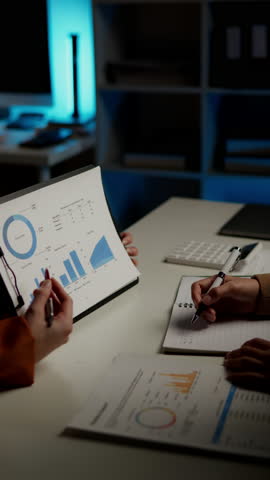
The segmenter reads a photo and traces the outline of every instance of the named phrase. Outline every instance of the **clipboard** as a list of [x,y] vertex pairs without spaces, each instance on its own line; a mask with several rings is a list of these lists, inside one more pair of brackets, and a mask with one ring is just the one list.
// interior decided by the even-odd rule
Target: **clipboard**
[[[24,304],[18,313],[23,314],[31,303],[33,291],[44,278],[44,272],[47,267],[52,277],[58,280],[73,299],[74,315],[74,322],[101,306],[138,283],[140,274],[127,254],[111,215],[102,184],[100,167],[90,165],[61,176],[0,198],[0,245],[9,264],[15,273]],[[6,269],[0,263],[0,273],[15,306],[16,298],[14,288],[14,280]]]

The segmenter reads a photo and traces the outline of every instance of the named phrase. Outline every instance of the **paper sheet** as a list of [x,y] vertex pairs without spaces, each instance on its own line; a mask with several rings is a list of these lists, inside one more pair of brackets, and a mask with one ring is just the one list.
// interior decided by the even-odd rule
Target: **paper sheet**
[[237,389],[224,379],[224,367],[211,365],[207,363],[202,364],[199,359],[184,360],[179,357],[162,355],[150,356],[120,355],[108,370],[105,378],[100,378],[94,388],[86,405],[81,411],[69,424],[66,433],[78,432],[82,435],[97,434],[128,438],[147,441],[153,443],[164,443],[169,445],[194,447],[203,449],[270,458],[270,438],[269,434],[270,414],[270,395]]
[[[81,313],[137,278],[139,273],[128,256],[120,240],[108,210],[101,179],[100,168],[96,167],[12,200],[0,205],[0,243],[6,258],[16,275],[19,289],[26,303],[20,313],[24,312],[32,300],[34,290],[44,278],[44,269],[48,268],[51,276],[56,278],[73,298],[74,317]],[[1,271],[14,298],[13,279],[12,275],[7,276],[0,261]]]

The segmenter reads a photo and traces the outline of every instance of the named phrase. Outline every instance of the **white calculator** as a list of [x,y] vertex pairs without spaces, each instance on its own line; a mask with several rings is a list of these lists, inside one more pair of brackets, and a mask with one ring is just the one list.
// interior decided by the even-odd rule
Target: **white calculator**
[[[178,244],[169,253],[165,258],[166,262],[171,263],[218,269],[222,268],[230,254],[231,248],[238,245],[201,241],[190,240]],[[256,260],[262,250],[262,242],[258,242],[250,244],[241,247],[241,256],[236,269],[238,270]]]

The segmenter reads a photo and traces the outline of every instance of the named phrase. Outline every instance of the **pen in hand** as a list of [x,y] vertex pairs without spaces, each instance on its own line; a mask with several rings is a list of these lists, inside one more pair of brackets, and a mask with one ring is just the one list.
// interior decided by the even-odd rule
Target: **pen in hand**
[[[206,294],[211,290],[216,287],[220,286],[223,283],[225,275],[229,273],[233,268],[239,259],[241,254],[241,249],[238,247],[234,247],[231,249],[231,253],[229,257],[225,263],[222,270],[218,273],[214,281],[206,293]],[[202,302],[201,301],[195,313],[192,318],[191,323],[191,324],[195,324],[196,323],[200,316],[207,307],[207,305]]]
[[[51,296],[50,296],[45,306],[45,317],[48,329],[50,327],[51,327],[54,316],[54,311],[53,300]],[[45,272],[45,279],[48,280],[50,279],[50,275],[48,269],[46,269]]]

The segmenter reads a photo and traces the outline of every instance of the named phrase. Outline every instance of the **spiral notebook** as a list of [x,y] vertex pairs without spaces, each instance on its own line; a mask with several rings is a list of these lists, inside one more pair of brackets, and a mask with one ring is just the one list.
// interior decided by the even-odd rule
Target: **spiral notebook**
[[245,342],[255,337],[263,338],[270,341],[270,323],[268,319],[256,320],[241,318],[223,318],[210,325],[201,318],[195,325],[191,325],[191,320],[194,313],[195,309],[191,296],[191,284],[202,277],[188,276],[183,276],[181,280],[173,307],[162,347],[162,352],[173,352],[223,355],[226,352],[240,347]]

